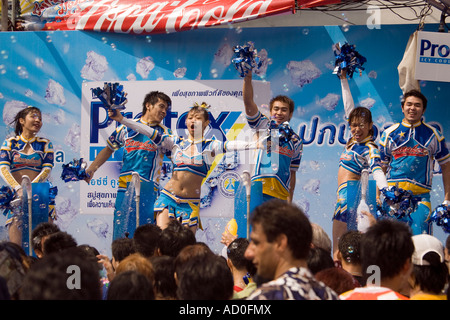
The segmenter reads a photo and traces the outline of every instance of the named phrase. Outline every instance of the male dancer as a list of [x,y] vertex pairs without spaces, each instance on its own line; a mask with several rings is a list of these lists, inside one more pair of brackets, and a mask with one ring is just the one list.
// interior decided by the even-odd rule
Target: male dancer
[[399,188],[412,191],[417,203],[415,211],[410,214],[411,220],[405,218],[411,226],[413,234],[432,233],[429,217],[431,212],[430,191],[432,187],[433,167],[434,159],[438,162],[441,168],[445,195],[444,204],[450,205],[450,154],[446,146],[444,136],[434,127],[424,122],[422,118],[427,106],[427,99],[420,91],[412,90],[405,93],[401,104],[404,117],[401,123],[397,123],[384,130],[380,140],[380,154],[387,174],[388,184],[392,186],[398,184]]
[[[88,184],[100,166],[104,164],[111,155],[117,150],[122,147],[124,148],[122,166],[119,177],[119,184],[114,213],[114,223],[113,240],[124,236],[118,233],[119,226],[117,225],[118,211],[120,211],[121,205],[127,186],[127,182],[131,181],[132,173],[136,172],[139,174],[141,181],[153,181],[155,185],[155,200],[159,189],[160,173],[165,151],[158,147],[151,139],[144,135],[130,129],[122,125],[117,128],[108,138],[106,147],[100,151],[96,158],[86,170],[86,173],[90,175],[85,180]],[[172,134],[171,130],[160,123],[165,117],[171,105],[171,99],[164,93],[157,91],[152,91],[144,97],[142,115],[140,119],[134,120],[150,126],[162,134]],[[153,208],[146,208],[153,213]]]
[[[293,133],[291,137],[287,141],[280,139],[278,146],[270,146],[268,141],[267,149],[257,149],[257,155],[255,168],[252,177],[252,181],[262,181],[263,185],[263,202],[272,198],[277,198],[291,203],[294,192],[296,181],[296,171],[298,171],[302,154],[303,142],[297,134]],[[270,127],[277,131],[279,126],[291,119],[295,107],[293,100],[286,96],[280,95],[272,98],[269,105],[270,109],[270,119],[261,113],[253,99],[252,73],[250,70],[244,78],[243,89],[243,98],[247,120],[251,128],[259,131],[258,134],[265,134]],[[277,157],[276,161],[273,157]]]

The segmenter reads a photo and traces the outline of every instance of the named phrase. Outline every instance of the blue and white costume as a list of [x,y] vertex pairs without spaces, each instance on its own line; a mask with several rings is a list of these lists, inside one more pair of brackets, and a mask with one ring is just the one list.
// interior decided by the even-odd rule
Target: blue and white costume
[[398,185],[399,188],[411,191],[416,199],[417,203],[417,209],[411,213],[410,218],[406,220],[410,225],[414,234],[428,233],[431,234],[431,225],[428,220],[431,212],[430,191],[432,187],[433,167],[434,159],[441,165],[450,161],[450,153],[446,146],[444,136],[434,127],[422,121],[420,121],[412,125],[404,122],[395,124],[386,129],[382,134],[380,141],[380,145],[381,157],[384,165],[388,166],[387,177],[389,185]]
[[[290,195],[290,184],[292,177],[291,171],[297,172],[300,165],[303,147],[303,141],[295,132],[288,141],[279,140],[278,145],[269,145],[268,147],[269,142],[266,143],[265,148],[256,150],[255,159],[255,166],[252,175],[252,181],[263,181],[263,196],[264,200],[272,198],[277,198],[283,200],[287,200]],[[270,120],[259,111],[253,116],[247,116],[247,120],[251,129],[253,129],[262,134],[266,134],[270,126]]]
[[[206,177],[209,170],[214,160],[215,156],[223,153],[227,151],[226,146],[228,142],[223,143],[216,140],[204,140],[195,142],[191,140],[181,138],[177,136],[169,135],[158,135],[154,140],[166,148],[170,148],[172,153],[173,171],[187,171],[202,177]],[[169,218],[180,219],[182,224],[190,227],[201,226],[199,218],[200,204],[200,199],[187,199],[179,197],[171,193],[167,190],[163,189],[160,196],[157,200],[154,208],[155,212],[159,212],[167,208],[168,210]],[[192,146],[194,146],[195,153],[191,156],[190,151]]]
[[[376,181],[379,189],[387,187],[386,179],[382,170],[380,152],[377,145],[374,142],[372,136],[368,136],[361,142],[351,141],[345,148],[340,158],[339,165],[349,171],[360,176],[364,169],[369,169],[371,170]],[[347,186],[347,181],[338,186],[337,195],[337,200],[333,219],[347,223],[350,217],[348,211]],[[347,78],[341,80],[341,85],[346,119],[349,120],[350,113],[354,108],[354,103],[350,91]]]
[[[119,191],[126,191],[126,185],[131,179],[132,172],[137,172],[143,181],[153,181],[156,187],[159,187],[160,177],[160,171],[164,157],[164,153],[168,150],[163,150],[152,140],[148,137],[126,126],[121,125],[110,135],[107,141],[107,146],[115,151],[122,147],[124,148],[123,157],[123,165],[120,172],[119,179]],[[130,120],[150,127],[160,134],[172,134],[172,130],[161,124],[150,124],[141,119]]]
[[[8,138],[4,141],[0,151],[0,174],[4,181],[13,189],[18,190],[21,186],[14,178],[12,173],[24,170],[30,170],[39,174],[31,182],[43,182],[47,180],[54,165],[54,152],[52,142],[45,138],[35,137],[30,140],[26,140],[22,135]],[[11,224],[13,216],[11,211],[9,211],[7,217],[6,225]],[[52,203],[49,207],[49,215],[54,219],[54,204]],[[24,153],[27,143],[31,148],[32,152],[28,154]]]
[[[171,154],[171,158],[174,166],[173,171],[187,171],[202,177],[206,177],[214,160],[217,155],[230,151],[244,150],[251,147],[248,143],[240,141],[228,141],[224,143],[220,141],[211,139],[198,141],[194,141],[158,131],[125,118],[121,122],[128,127],[145,135],[161,148],[165,150],[170,150]],[[182,224],[191,227],[201,225],[199,219],[200,199],[187,199],[176,196],[167,190],[163,189],[154,206],[154,211],[159,212],[167,208],[169,212],[169,217],[181,220]],[[194,155],[191,150],[194,145]]]
[[[128,127],[121,125],[110,135],[107,141],[107,146],[114,151],[118,150],[119,148],[123,147],[123,161],[119,176],[119,182],[118,191],[115,204],[114,217],[114,221],[116,221],[120,212],[127,185],[131,180],[133,171],[139,174],[141,181],[150,182],[151,180],[154,184],[154,197],[156,198],[159,193],[160,172],[166,150],[161,149],[155,142],[145,135],[133,130]],[[154,131],[163,134],[172,134],[170,129],[161,124],[149,124],[141,118],[140,119],[128,120],[134,123],[139,123],[146,127],[153,128]],[[143,209],[151,210],[151,214],[146,214],[150,219],[154,219],[152,209],[142,208]],[[117,237],[119,232],[116,228],[116,224],[114,224],[115,228],[113,238]],[[146,215],[142,210],[139,214]]]

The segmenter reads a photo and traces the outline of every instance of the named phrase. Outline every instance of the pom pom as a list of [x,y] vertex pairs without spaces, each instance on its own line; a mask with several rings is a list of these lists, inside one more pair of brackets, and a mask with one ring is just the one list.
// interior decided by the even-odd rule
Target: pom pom
[[234,63],[236,70],[238,70],[241,78],[245,77],[248,73],[250,71],[254,69],[258,69],[262,66],[262,62],[258,56],[257,51],[254,47],[252,42],[247,42],[246,46],[240,46],[238,45],[234,47],[234,55],[232,59],[232,63]]
[[8,209],[10,206],[11,201],[13,200],[15,195],[15,191],[9,187],[7,186],[2,186],[0,189],[0,209]]
[[339,78],[344,70],[349,78],[352,78],[354,71],[359,70],[360,74],[364,69],[362,66],[367,60],[356,51],[354,45],[350,45],[346,42],[341,48],[340,43],[333,44],[333,49],[336,59],[335,64],[335,68],[332,74],[337,74]]
[[[385,216],[396,217],[397,219],[410,218],[410,214],[416,209],[417,204],[420,199],[413,196],[413,194],[411,191],[402,189],[395,186],[389,186],[391,187],[381,189],[381,192],[384,196],[384,203],[388,205],[378,208],[377,212],[377,216],[380,217]],[[388,210],[384,209],[388,206]]]
[[83,157],[78,160],[75,159],[67,164],[62,165],[63,169],[61,174],[61,178],[66,182],[83,180],[89,176],[85,171],[87,166],[86,162],[83,161]]
[[118,83],[109,83],[105,82],[103,88],[98,87],[91,89],[93,98],[98,98],[103,103],[104,107],[108,110],[110,109],[115,110],[121,110],[125,109],[125,105],[127,102],[127,98],[126,100],[127,93],[123,92],[123,86]]
[[279,125],[278,126],[275,120],[271,120],[269,125],[268,132],[268,141],[272,140],[271,139],[271,136],[274,135],[274,131],[272,130],[275,130],[275,136],[279,138],[279,144],[283,144],[289,142],[294,132],[287,121]]
[[55,204],[55,199],[58,193],[58,190],[57,186],[52,186],[51,182],[50,184],[49,193],[49,203],[51,204]]
[[450,233],[450,206],[444,205],[446,204],[440,204],[432,213],[430,219],[431,221],[436,223],[439,226],[443,228],[444,232],[449,233]]

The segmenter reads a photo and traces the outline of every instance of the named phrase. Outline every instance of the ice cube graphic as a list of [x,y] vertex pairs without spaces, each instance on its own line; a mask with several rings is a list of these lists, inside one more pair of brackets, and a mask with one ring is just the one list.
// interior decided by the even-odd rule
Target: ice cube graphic
[[55,123],[60,125],[65,123],[66,118],[65,117],[65,112],[61,109],[56,110],[58,111],[49,114],[51,122],[49,123]]
[[17,113],[28,106],[25,102],[20,101],[16,100],[10,100],[12,101],[8,101],[4,104],[3,113],[3,120],[6,125],[8,125],[15,126],[12,123]]
[[303,198],[299,200],[294,200],[294,203],[303,210],[305,214],[308,214],[310,208],[310,204],[308,200],[304,198]]
[[287,64],[287,68],[289,72],[292,82],[297,86],[302,88],[305,84],[309,84],[315,79],[321,76],[321,72],[312,61],[308,60],[304,60],[302,61],[291,61]]
[[313,160],[312,159],[309,163],[310,168],[314,171],[319,171],[320,169],[320,163],[317,161]]
[[108,233],[108,224],[104,221],[100,219],[96,218],[92,219],[88,219],[86,224],[89,229],[99,238],[106,238]]
[[373,79],[377,79],[377,72],[373,70],[369,72],[368,77]]
[[316,179],[309,179],[303,187],[303,190],[313,194],[319,194],[320,184],[320,180]]
[[62,196],[63,195],[58,195],[55,201],[56,202],[57,224],[60,228],[64,230],[68,228],[71,223],[76,216],[78,212],[75,208],[75,205],[71,202],[70,198]]
[[257,56],[260,58],[261,66],[258,68],[254,70],[254,73],[260,77],[265,75],[267,71],[268,66],[271,64],[272,64],[272,59],[268,57],[268,53],[267,50],[263,49],[261,49],[261,50],[257,52]]
[[183,67],[181,68],[177,68],[173,73],[174,77],[177,78],[183,78],[185,76],[187,69],[188,68]]
[[372,108],[376,101],[372,98],[369,97],[361,101],[359,105],[361,106],[369,109]]
[[326,110],[331,111],[335,110],[336,106],[337,106],[340,99],[340,95],[331,93],[328,93],[325,97],[319,100],[318,103],[319,105],[324,107]]
[[214,61],[226,67],[230,65],[234,52],[232,48],[229,44],[223,44],[217,51],[214,55]]
[[81,71],[81,77],[85,79],[90,80],[98,81],[102,79],[105,73],[108,69],[108,63],[106,57],[102,55],[100,55],[93,51],[88,51],[87,54],[86,62]]
[[73,151],[78,152],[80,149],[81,133],[81,129],[79,124],[75,123],[73,123],[71,127],[69,129],[65,137],[64,141],[66,145],[70,147]]
[[66,101],[64,93],[64,88],[57,82],[52,79],[51,78],[48,82],[46,90],[45,98],[49,103],[59,105],[65,105]]
[[148,56],[141,59],[140,60],[136,65],[136,71],[142,78],[147,79],[150,72],[151,71],[154,69],[155,65],[155,64],[153,61],[152,57]]
[[131,73],[131,74],[128,75],[127,78],[128,81],[136,81],[136,76],[135,75]]

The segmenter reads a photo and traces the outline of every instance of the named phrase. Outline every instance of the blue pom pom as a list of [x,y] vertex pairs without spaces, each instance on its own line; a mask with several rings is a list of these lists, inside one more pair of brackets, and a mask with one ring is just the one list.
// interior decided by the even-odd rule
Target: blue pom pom
[[[396,217],[397,219],[410,218],[410,214],[414,211],[420,199],[414,196],[411,191],[402,189],[395,186],[390,186],[392,187],[382,189],[381,192],[384,196],[384,201],[387,205],[378,208],[377,213],[377,217],[387,216],[392,217]],[[388,207],[388,212],[385,208]]]
[[[62,166],[63,170],[62,169],[61,178],[65,181],[63,182],[76,181],[83,180],[90,176],[85,172],[87,164],[83,161],[83,157],[78,160],[75,159],[67,164],[63,164]],[[56,192],[57,194],[57,190],[56,188]]]
[[269,124],[268,133],[269,137],[268,137],[267,141],[271,141],[271,137],[274,133],[273,130],[276,130],[276,136],[278,137],[280,145],[286,143],[290,141],[294,133],[293,129],[290,126],[288,122],[285,122],[279,125],[278,126],[275,120],[271,120]]
[[444,232],[449,233],[450,233],[450,206],[445,205],[441,204],[433,211],[431,215],[430,220],[443,228]]
[[125,109],[125,105],[127,102],[127,93],[123,92],[123,86],[118,83],[109,83],[105,82],[103,88],[99,87],[91,89],[93,98],[98,98],[103,104],[106,109],[121,110]]
[[252,42],[248,42],[246,46],[238,46],[240,45],[234,47],[234,55],[232,59],[232,63],[234,63],[236,69],[239,71],[240,77],[245,77],[248,73],[250,71],[254,69],[259,69],[263,63],[257,55],[257,51],[254,47]]
[[10,206],[10,202],[14,199],[15,193],[15,191],[11,188],[7,186],[2,186],[0,189],[0,209],[8,209]]
[[338,75],[340,77],[344,69],[348,77],[352,78],[354,72],[358,70],[361,72],[366,69],[362,65],[368,60],[361,55],[355,50],[355,46],[351,45],[346,42],[341,48],[340,43],[338,43],[333,46],[333,50],[336,58],[335,64],[335,68],[333,73]]

